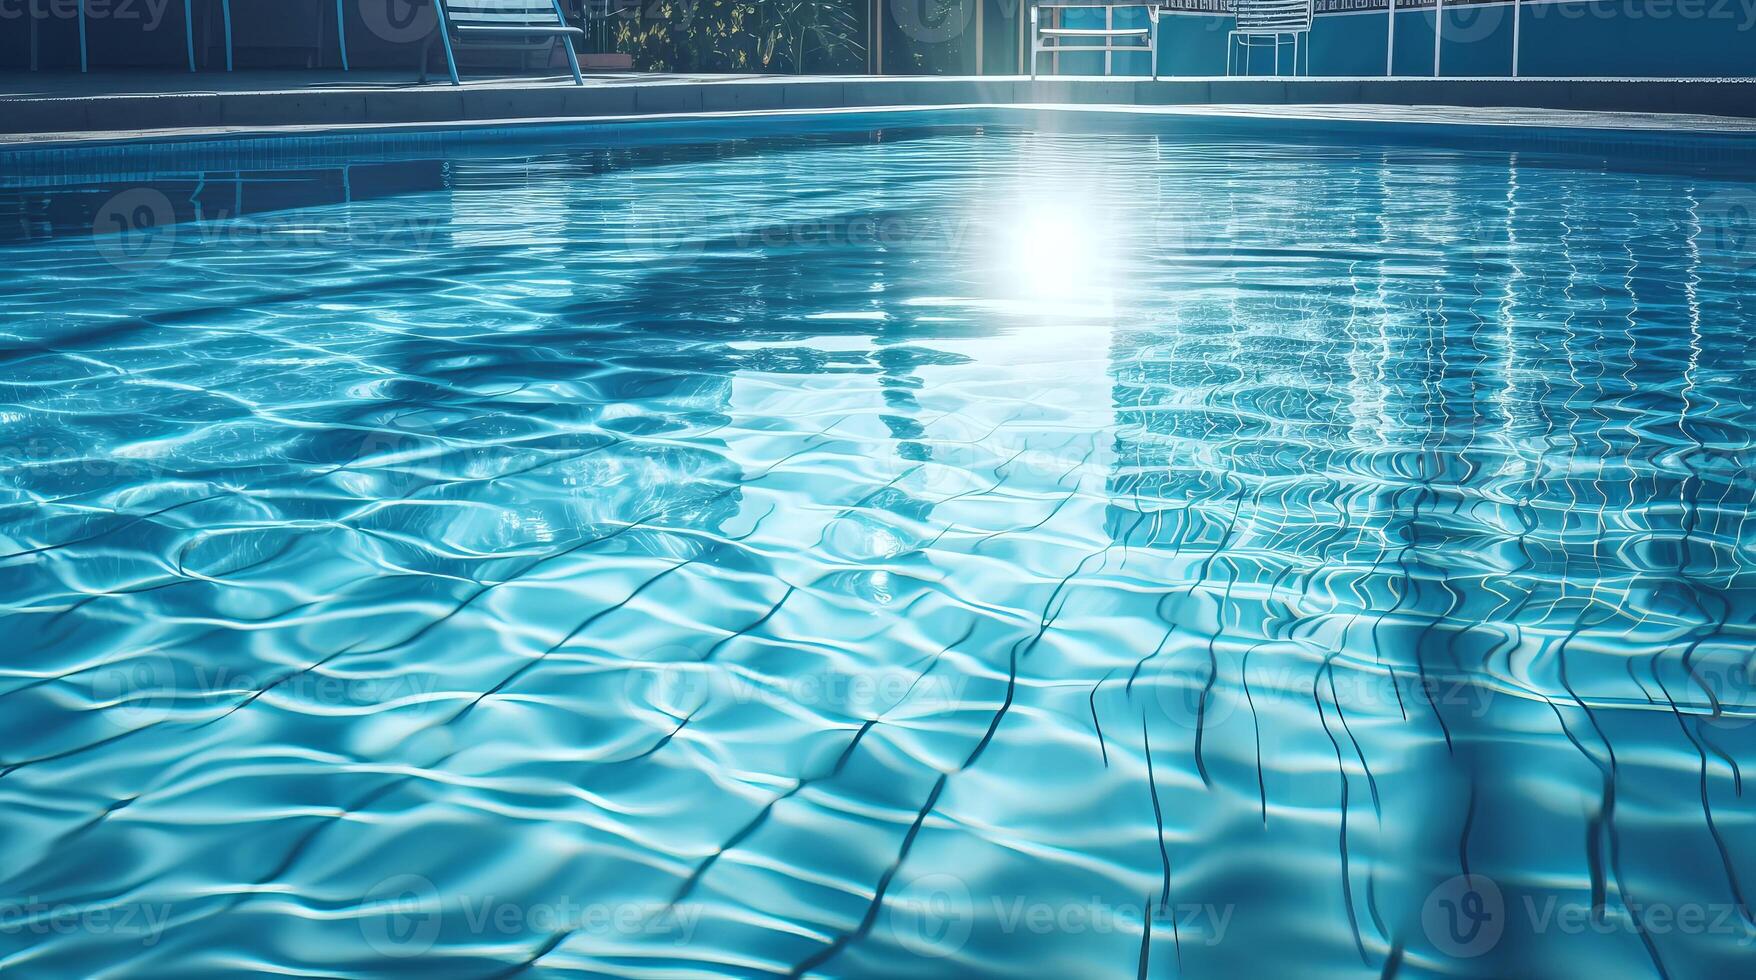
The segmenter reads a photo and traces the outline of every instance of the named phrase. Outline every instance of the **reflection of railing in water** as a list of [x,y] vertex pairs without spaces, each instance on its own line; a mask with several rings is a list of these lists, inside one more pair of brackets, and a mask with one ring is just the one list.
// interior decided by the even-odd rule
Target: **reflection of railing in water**
[[[1438,178],[1378,157],[1369,189],[1381,204],[1267,234],[1254,199],[1202,198],[1222,232],[1208,251],[1195,234],[1161,257],[1186,277],[1183,298],[1155,311],[1156,325],[1118,333],[1113,350],[1118,441],[1107,530],[1164,589],[1165,641],[1149,636],[1134,691],[1168,688],[1206,778],[1201,746],[1256,739],[1264,827],[1284,820],[1290,767],[1273,759],[1319,725],[1334,738],[1341,802],[1342,887],[1372,913],[1353,923],[1366,942],[1402,948],[1401,925],[1376,913],[1420,901],[1427,855],[1460,855],[1465,874],[1509,860],[1500,845],[1530,834],[1531,809],[1517,788],[1574,765],[1586,856],[1579,872],[1598,904],[1635,906],[1646,893],[1626,891],[1619,854],[1654,855],[1651,815],[1615,802],[1665,766],[1700,772],[1700,819],[1689,838],[1718,878],[1711,845],[1731,823],[1737,732],[1752,721],[1743,626],[1726,615],[1751,568],[1737,554],[1747,523],[1748,437],[1726,435],[1704,377],[1739,375],[1740,342],[1705,343],[1699,286],[1718,274],[1702,256],[1701,195],[1652,193],[1650,211],[1592,197],[1561,169],[1508,156]],[[1514,935],[1494,954],[1542,976],[1567,972],[1547,945]],[[1266,179],[1261,200],[1310,200],[1291,167]],[[1166,154],[1162,207],[1177,207],[1187,155]],[[1310,268],[1311,304],[1284,302],[1293,261]],[[1736,895],[1738,870],[1721,845],[1725,880]],[[1257,783],[1227,786],[1256,803]],[[1667,824],[1662,855],[1681,835]],[[1668,742],[1643,744],[1674,722]],[[1235,711],[1247,723],[1216,730]],[[1237,286],[1216,300],[1210,286]]]
[[67,232],[108,231],[102,225],[106,208],[126,194],[148,188],[160,195],[168,212],[152,216],[153,225],[216,222],[306,208],[351,204],[358,200],[405,192],[410,187],[443,187],[443,165],[437,161],[406,161],[386,164],[341,165],[326,169],[272,170],[206,170],[105,173],[100,177],[69,177],[57,184],[83,186],[93,192],[79,195],[55,194],[39,197],[25,188],[17,192],[0,192],[0,205],[17,209],[16,220],[0,221],[0,240],[11,238],[13,228],[22,240],[56,237]]

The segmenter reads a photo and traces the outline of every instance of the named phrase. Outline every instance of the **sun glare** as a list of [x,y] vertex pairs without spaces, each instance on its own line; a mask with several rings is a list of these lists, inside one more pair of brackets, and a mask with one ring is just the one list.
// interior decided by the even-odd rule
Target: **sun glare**
[[1077,200],[1058,200],[1053,203],[1033,203],[1019,212],[1015,220],[1006,224],[999,252],[1006,257],[1006,277],[1012,296],[1027,301],[1045,312],[1070,313],[1109,309],[1112,301],[1112,258],[1095,216],[1081,208]]

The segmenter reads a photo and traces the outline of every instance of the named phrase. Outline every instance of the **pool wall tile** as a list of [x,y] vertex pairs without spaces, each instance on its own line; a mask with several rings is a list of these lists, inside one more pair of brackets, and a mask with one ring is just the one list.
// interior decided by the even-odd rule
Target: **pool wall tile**
[[[372,89],[298,90],[65,98],[0,98],[0,143],[22,147],[149,138],[203,138],[241,129],[316,131],[374,125],[454,125],[465,128],[629,116],[741,111],[1030,105],[1179,106],[1364,106],[1367,116],[1377,107],[1518,107],[1566,112],[1655,112],[1756,119],[1756,80],[1536,80],[1347,78],[1325,79],[1222,78],[1177,80],[1041,78],[851,78],[662,80],[581,86],[548,82]],[[1699,121],[1678,120],[1680,128],[1700,128]]]
[[699,86],[668,85],[660,86],[656,85],[637,88],[634,103],[637,112],[683,112],[702,111],[703,99]]

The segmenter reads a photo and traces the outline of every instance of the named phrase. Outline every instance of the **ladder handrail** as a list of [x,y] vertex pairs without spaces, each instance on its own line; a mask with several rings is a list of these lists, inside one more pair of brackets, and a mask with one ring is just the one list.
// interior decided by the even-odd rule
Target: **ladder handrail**
[[[1105,54],[1107,75],[1108,54],[1115,52],[1138,52],[1146,54],[1150,63],[1150,77],[1156,80],[1158,76],[1157,44],[1160,14],[1163,0],[1030,0],[1029,23],[1031,38],[1030,61],[1030,77],[1034,80],[1038,73],[1038,64],[1042,54],[1059,52]],[[1106,10],[1106,24],[1111,23],[1109,13],[1117,8],[1136,8],[1146,9],[1149,24],[1144,30],[1139,27],[1078,29],[1078,33],[1060,27],[1046,28],[1040,26],[1039,8]],[[1069,37],[1105,39],[1102,45],[1067,45],[1058,40]],[[1112,42],[1118,38],[1144,39],[1145,44],[1116,45]]]

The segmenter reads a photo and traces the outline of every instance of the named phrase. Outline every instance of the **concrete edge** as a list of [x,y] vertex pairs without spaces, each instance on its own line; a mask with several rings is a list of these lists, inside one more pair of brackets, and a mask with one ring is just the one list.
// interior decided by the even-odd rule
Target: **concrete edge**
[[[1197,107],[1210,105],[1288,107],[1327,104],[1372,107],[1427,107],[1535,109],[1564,113],[1633,113],[1676,117],[1679,129],[1735,128],[1734,121],[1756,119],[1756,79],[1635,80],[1623,79],[1224,79],[853,77],[704,80],[665,79],[585,87],[549,84],[468,87],[432,86],[372,90],[334,89],[0,100],[0,147],[8,149],[296,133],[343,133],[425,125],[454,129],[674,117],[691,114],[1015,106]],[[1700,120],[1726,119],[1723,128]]]
[[1664,138],[1681,136],[1756,140],[1756,120],[1666,113],[1558,112],[1501,107],[1399,106],[1334,104],[1285,106],[1238,104],[1152,106],[1091,103],[958,103],[939,105],[712,110],[585,116],[522,117],[414,122],[369,122],[332,125],[247,126],[138,131],[100,134],[47,134],[12,140],[0,136],[0,157],[37,153],[140,149],[196,144],[239,144],[295,138],[324,138],[452,135],[468,139],[504,136],[540,138],[550,132],[646,125],[729,122],[742,119],[798,121],[879,115],[902,117],[964,111],[1062,114],[1069,118],[1097,114],[1142,119],[1179,119],[1195,122],[1248,124],[1273,121],[1286,124],[1286,132],[1386,128],[1429,133],[1567,134],[1572,138]]

